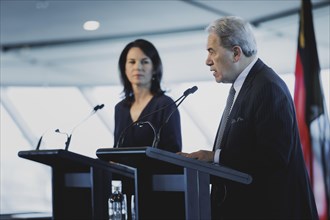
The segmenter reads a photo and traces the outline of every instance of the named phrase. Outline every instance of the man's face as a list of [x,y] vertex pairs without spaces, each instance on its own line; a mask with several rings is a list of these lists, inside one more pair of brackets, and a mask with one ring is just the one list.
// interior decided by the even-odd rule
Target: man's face
[[221,83],[219,82],[226,83],[232,83],[234,80],[234,69],[233,52],[230,50],[226,49],[220,45],[220,40],[218,36],[216,34],[210,33],[208,37],[207,46],[208,55],[206,61],[206,65],[210,66],[210,71],[213,71],[213,75],[215,78],[216,82]]

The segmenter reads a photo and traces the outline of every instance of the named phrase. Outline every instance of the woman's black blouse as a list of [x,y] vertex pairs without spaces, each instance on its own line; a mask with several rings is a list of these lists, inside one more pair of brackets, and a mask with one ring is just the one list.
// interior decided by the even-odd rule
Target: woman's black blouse
[[[182,150],[182,143],[181,130],[180,115],[178,109],[175,112],[176,106],[173,100],[169,97],[163,94],[161,95],[155,95],[143,110],[140,115],[138,121],[141,120],[139,124],[132,126],[133,122],[130,113],[130,109],[131,105],[124,99],[115,106],[115,121],[114,142],[114,146],[123,147],[141,147],[152,146],[155,137],[153,128],[157,134],[162,126],[160,134],[160,139],[157,148],[173,152],[178,152]],[[147,115],[155,111],[164,107],[164,106],[168,106],[160,111],[154,113],[148,116]],[[167,123],[165,123],[166,120],[173,111],[174,112]]]

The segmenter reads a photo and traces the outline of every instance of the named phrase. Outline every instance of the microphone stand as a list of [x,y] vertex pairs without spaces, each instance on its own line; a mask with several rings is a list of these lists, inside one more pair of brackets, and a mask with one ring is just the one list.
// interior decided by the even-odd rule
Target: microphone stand
[[[96,105],[93,109],[91,113],[83,120],[74,127],[72,129],[70,135],[66,134],[67,136],[67,141],[65,143],[65,150],[68,150],[71,140],[72,136],[73,133],[76,128],[87,120],[99,110],[103,108],[104,106],[104,104],[100,104],[102,105]],[[58,132],[60,133],[58,128],[57,131]]]
[[[165,109],[174,104],[176,105],[176,106],[175,110],[171,112],[171,113],[166,120],[161,126],[158,132],[159,133],[155,133],[155,129],[154,128],[150,122],[148,122],[154,131],[155,136],[152,144],[152,147],[157,147],[160,137],[160,131],[165,124],[169,121],[169,119],[172,115],[177,109],[178,107],[183,101],[187,96],[195,92],[198,88],[197,86],[193,86],[193,87],[188,89],[176,100],[172,103],[169,104],[146,115],[145,115],[136,121],[127,126],[121,133],[116,144],[114,148],[118,148],[119,147],[123,144],[124,138],[128,129],[137,124],[141,122],[142,120],[143,119],[155,113]],[[178,105],[175,104],[179,101]]]
[[39,140],[37,145],[36,150],[39,150],[40,148],[43,137],[43,135],[42,135]]
[[186,98],[191,94],[192,94],[197,91],[198,87],[197,86],[193,86],[185,91],[181,97],[183,97],[183,99],[177,104],[175,109],[171,112],[167,118],[160,127],[156,136],[155,140],[152,145],[153,148],[157,148],[160,140],[160,134],[162,130],[162,128],[166,125],[173,114],[174,112],[178,110],[178,108],[185,99]]
[[[75,126],[71,131],[70,135],[66,133],[62,132],[58,129],[55,130],[55,132],[67,135],[67,139],[65,143],[65,150],[68,150],[71,140],[74,129],[84,122],[99,110],[103,108],[104,106],[104,104],[100,104],[102,105],[96,105],[93,109],[91,113],[82,121]],[[36,150],[39,150],[43,139],[43,137],[49,129],[47,131],[43,133],[43,134],[40,138],[37,145]]]
[[115,146],[115,148],[119,148],[123,143],[126,133],[128,130],[130,128],[134,126],[139,124],[140,123],[145,123],[149,124],[151,128],[152,128],[155,135],[154,138],[153,143],[155,142],[156,134],[155,130],[151,123],[147,121],[145,122],[144,122],[141,120],[153,114],[165,109],[170,106],[177,103],[179,101],[183,98],[183,100],[186,96],[186,94],[184,94],[176,100],[174,102],[164,106],[163,107],[152,112],[146,115],[145,115],[139,119],[137,121],[133,122],[124,129],[121,133]]
[[42,141],[44,136],[50,129],[47,129],[41,136],[39,140],[37,145],[36,150],[39,150],[41,146]]
[[72,133],[69,135],[68,133],[62,132],[58,129],[57,129],[54,131],[61,134],[65,134],[67,137],[67,139],[65,143],[65,150],[69,150],[68,149],[71,139]]
[[70,143],[72,135],[72,133],[67,137],[67,141],[65,143],[65,150],[68,150]]
[[[104,104],[102,104],[94,107],[91,113],[83,120],[79,123],[72,129],[70,134],[63,132],[62,132],[58,129],[57,129],[54,131],[61,134],[65,134],[67,137],[67,139],[65,143],[65,150],[68,150],[71,140],[73,132],[75,129],[76,128],[88,119],[99,110],[103,108],[104,106]],[[42,142],[43,137],[46,132],[40,137],[40,138],[37,145],[36,150],[39,150]]]
[[160,134],[162,129],[168,122],[171,117],[181,104],[189,94],[185,95],[182,96],[184,96],[182,100],[180,101],[176,107],[169,115],[165,121],[161,126],[158,131],[155,137],[154,141],[152,145],[153,148],[157,148],[160,140]]

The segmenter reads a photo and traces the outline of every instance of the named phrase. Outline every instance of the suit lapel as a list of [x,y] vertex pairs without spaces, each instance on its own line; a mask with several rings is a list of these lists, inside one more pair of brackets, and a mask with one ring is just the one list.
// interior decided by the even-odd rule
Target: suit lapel
[[252,86],[254,78],[256,77],[264,65],[264,64],[259,58],[252,68],[247,76],[237,97],[235,101],[231,111],[228,118],[227,125],[224,131],[223,138],[220,148],[224,148],[227,147],[223,144],[227,142],[226,141],[228,137],[228,133],[230,129],[232,119],[237,116],[238,113],[237,113],[240,108],[242,100],[245,100],[245,98]]

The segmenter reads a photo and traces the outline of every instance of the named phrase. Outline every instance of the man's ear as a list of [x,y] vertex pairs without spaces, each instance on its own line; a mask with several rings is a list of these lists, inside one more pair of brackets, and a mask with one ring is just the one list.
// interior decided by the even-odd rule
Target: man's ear
[[234,62],[237,62],[239,60],[242,53],[242,51],[240,47],[238,46],[234,46],[233,49],[233,56]]

